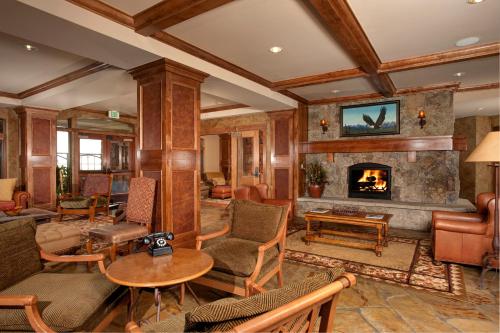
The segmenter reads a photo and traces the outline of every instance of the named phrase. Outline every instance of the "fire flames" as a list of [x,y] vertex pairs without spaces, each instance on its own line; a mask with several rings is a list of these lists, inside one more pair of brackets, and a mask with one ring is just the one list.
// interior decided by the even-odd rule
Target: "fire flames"
[[387,176],[387,172],[382,170],[373,170],[365,169],[363,175],[357,182],[362,183],[366,186],[360,186],[360,190],[371,191],[385,191],[387,188],[387,184],[386,180],[384,180]]

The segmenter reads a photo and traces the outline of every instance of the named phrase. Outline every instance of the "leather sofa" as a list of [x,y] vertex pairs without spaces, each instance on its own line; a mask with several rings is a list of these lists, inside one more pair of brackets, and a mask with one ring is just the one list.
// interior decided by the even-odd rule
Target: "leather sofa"
[[[234,199],[246,200],[250,200],[259,203],[281,206],[292,204],[292,201],[287,199],[268,199],[268,184],[263,183],[252,186],[246,186],[238,188],[234,191]],[[293,211],[291,210],[288,216],[288,221],[291,221],[293,217]]]
[[485,253],[492,250],[492,243],[494,227],[494,221],[495,197],[494,193],[482,193],[477,196],[476,204],[477,210],[475,213],[469,213],[442,211],[433,211],[432,216],[432,246],[435,262],[444,261],[481,266],[483,257]]
[[5,211],[14,209],[16,207],[28,208],[29,198],[30,200],[30,195],[28,192],[20,191],[15,191],[13,194],[12,200],[8,201],[0,201],[0,211]]

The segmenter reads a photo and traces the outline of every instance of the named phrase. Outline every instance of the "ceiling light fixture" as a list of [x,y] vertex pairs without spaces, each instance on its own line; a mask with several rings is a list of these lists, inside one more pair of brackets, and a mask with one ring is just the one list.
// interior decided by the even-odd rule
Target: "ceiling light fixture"
[[38,48],[30,44],[25,44],[24,46],[27,51],[37,51],[38,49]]
[[336,94],[340,92],[340,90],[336,89],[335,89],[331,91],[332,93]]
[[480,38],[475,36],[470,36],[472,37],[468,37],[458,40],[455,44],[456,46],[461,47],[467,46],[475,44],[479,42]]
[[470,4],[477,4],[483,2],[483,0],[467,0],[467,3]]
[[281,47],[277,46],[274,46],[270,48],[269,51],[276,54],[276,53],[280,53],[283,49]]
[[461,77],[465,75],[465,72],[458,72],[452,75],[456,76],[454,77]]

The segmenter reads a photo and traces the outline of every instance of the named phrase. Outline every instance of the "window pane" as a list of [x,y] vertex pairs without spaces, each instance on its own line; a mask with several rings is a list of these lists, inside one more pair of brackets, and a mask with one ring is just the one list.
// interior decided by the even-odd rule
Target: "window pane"
[[57,131],[57,164],[58,166],[62,166],[69,167],[69,133],[64,131]]
[[102,140],[90,139],[80,139],[80,170],[102,170]]

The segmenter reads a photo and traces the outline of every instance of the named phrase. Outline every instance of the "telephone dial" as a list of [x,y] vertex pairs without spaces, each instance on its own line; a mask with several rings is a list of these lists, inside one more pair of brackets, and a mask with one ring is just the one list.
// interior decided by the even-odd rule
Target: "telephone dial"
[[173,250],[171,246],[166,242],[174,239],[174,234],[170,232],[158,232],[149,235],[144,238],[143,243],[148,245],[148,253],[153,256],[158,256],[168,254],[172,254]]

